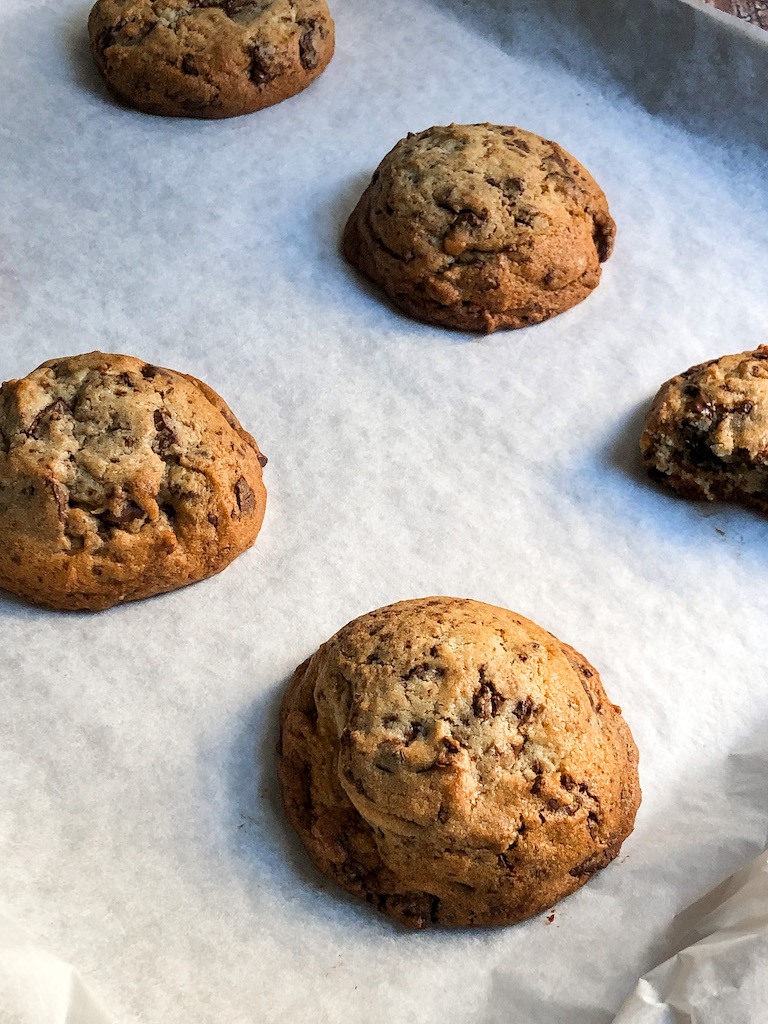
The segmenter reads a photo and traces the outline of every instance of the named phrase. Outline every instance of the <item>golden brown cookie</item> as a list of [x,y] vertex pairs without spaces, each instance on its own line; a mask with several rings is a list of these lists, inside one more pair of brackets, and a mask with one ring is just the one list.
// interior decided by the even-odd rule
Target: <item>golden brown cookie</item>
[[714,500],[732,500],[768,512],[768,345],[755,350],[727,356],[694,366],[665,383],[659,391],[647,416],[640,444],[643,460],[651,476],[688,498]]
[[23,379],[5,382],[0,390],[0,587],[34,603],[62,610],[97,610],[175,589],[216,574],[254,543],[264,517],[266,497],[261,470],[267,460],[221,398],[199,379],[126,356],[95,352],[46,362]]
[[325,0],[98,0],[90,14],[88,26],[93,60],[117,98],[146,112],[165,116],[220,118],[241,115],[275,104],[305,89],[326,68],[334,51],[334,25]]
[[531,622],[510,611],[469,600],[436,597],[401,602],[369,613],[348,624],[297,669],[285,695],[281,712],[280,779],[286,813],[316,865],[344,889],[410,926],[511,924],[538,913],[575,890],[614,858],[631,830],[640,800],[636,746],[618,708],[607,699],[596,671],[577,652]]
[[518,128],[481,124],[434,127],[400,141],[383,160],[348,221],[343,239],[346,258],[377,283],[402,310],[420,320],[462,330],[491,332],[500,328],[519,328],[548,319],[581,301],[600,283],[601,265],[611,254],[615,232],[605,196],[590,174],[557,144]]

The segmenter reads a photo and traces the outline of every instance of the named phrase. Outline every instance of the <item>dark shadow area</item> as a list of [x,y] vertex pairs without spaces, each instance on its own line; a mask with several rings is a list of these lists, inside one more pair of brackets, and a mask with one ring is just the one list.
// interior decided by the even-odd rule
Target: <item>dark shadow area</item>
[[70,18],[63,38],[72,68],[74,79],[80,87],[116,108],[127,109],[113,97],[95,66],[90,53],[88,31],[88,17],[91,5],[81,8]]
[[[239,728],[229,753],[230,773],[227,780],[228,805],[227,822],[235,822],[227,834],[230,838],[228,853],[234,861],[239,862],[246,875],[264,884],[265,874],[274,888],[282,887],[273,870],[264,871],[265,853],[267,861],[282,865],[287,877],[282,880],[284,884],[300,884],[304,891],[302,898],[304,909],[309,910],[311,905],[306,900],[307,894],[321,894],[317,912],[323,918],[343,907],[345,913],[352,912],[360,922],[381,923],[383,919],[370,907],[355,899],[327,878],[315,867],[284,813],[277,776],[280,705],[290,676],[273,691],[255,702],[247,718],[238,722]],[[408,930],[390,921],[397,931],[407,934]],[[260,781],[257,766],[262,769]]]
[[4,590],[0,590],[0,621],[15,619],[26,618],[35,615],[45,615],[56,614],[35,606],[12,594]]
[[[651,398],[638,404],[622,426],[619,435],[606,449],[606,460],[610,467],[621,472],[636,482],[655,486],[647,475],[642,463],[639,447],[639,442],[643,429],[644,421],[651,404]],[[657,487],[660,492],[662,487]]]
[[359,199],[370,182],[375,167],[371,167],[370,173],[352,176],[331,204],[331,218],[336,239],[336,253],[340,262],[342,272],[354,286],[372,300],[389,310],[398,320],[411,325],[418,324],[426,331],[438,330],[446,334],[450,340],[460,344],[477,341],[488,336],[484,334],[458,330],[454,331],[442,326],[428,324],[411,318],[396,305],[383,290],[355,267],[347,261],[343,247],[343,235],[346,224]]
[[[246,852],[258,860],[263,841],[279,846],[291,871],[305,884],[315,889],[324,887],[326,880],[310,861],[298,837],[287,821],[283,809],[277,777],[277,745],[279,734],[279,714],[282,697],[289,680],[285,678],[277,689],[256,701],[246,719],[237,721],[239,727],[229,753],[232,770],[228,779],[229,809],[228,820],[238,820],[237,829],[232,838],[232,851],[242,858],[243,846],[239,832],[245,832],[253,838],[252,844],[246,844]],[[256,765],[262,766],[263,774],[260,783]]]
[[[693,548],[701,552],[710,551],[713,558],[720,558],[722,544],[736,552],[748,551],[751,565],[763,562],[768,570],[768,549],[765,545],[766,518],[758,512],[733,503],[686,499],[671,488],[651,479],[642,464],[639,447],[645,417],[654,396],[649,395],[647,400],[639,404],[612,432],[602,445],[588,453],[581,464],[573,468],[577,477],[582,479],[581,489],[595,494],[594,500],[618,518],[632,522],[655,543],[672,543],[680,549]],[[564,485],[571,487],[570,479]]]
[[768,92],[768,37],[762,37],[760,30],[708,8],[679,0],[644,0],[643,4],[618,0],[430,0],[470,24],[478,35],[489,35],[507,51],[545,62],[555,62],[575,75],[602,85],[618,85],[629,97],[651,113],[694,132],[728,141],[768,148],[768,124],[762,99]]

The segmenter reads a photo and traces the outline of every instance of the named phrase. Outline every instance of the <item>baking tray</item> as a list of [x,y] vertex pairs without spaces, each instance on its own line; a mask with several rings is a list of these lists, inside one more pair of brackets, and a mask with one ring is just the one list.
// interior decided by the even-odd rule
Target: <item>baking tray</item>
[[[314,1021],[608,1024],[638,978],[675,948],[675,915],[767,845],[768,687],[763,657],[768,559],[765,521],[749,512],[679,501],[645,481],[635,452],[643,413],[659,383],[690,364],[766,340],[768,230],[765,38],[757,30],[687,2],[336,0],[337,53],[328,70],[305,94],[253,116],[219,123],[167,121],[120,108],[108,98],[90,64],[80,0],[4,0],[0,49],[0,337],[3,378],[22,375],[46,358],[95,348],[124,351],[204,378],[225,397],[269,457],[267,520],[255,547],[216,579],[161,598],[95,615],[57,615],[0,599],[4,715],[0,745],[0,910],[79,972],[116,1021],[167,1024]],[[276,716],[281,694],[294,667],[349,618],[390,601],[433,593],[469,596],[520,610],[587,654],[630,723],[640,748],[644,803],[619,861],[546,917],[507,929],[410,934],[339,892],[313,869],[282,818],[275,780]],[[546,324],[480,339],[416,324],[401,316],[343,262],[338,245],[342,225],[378,161],[403,134],[435,124],[485,121],[516,124],[557,140],[591,170],[608,195],[620,234],[599,288],[584,304]],[[7,941],[3,978],[35,995],[61,985],[58,1019],[86,1024],[70,977],[51,968],[25,976]]]

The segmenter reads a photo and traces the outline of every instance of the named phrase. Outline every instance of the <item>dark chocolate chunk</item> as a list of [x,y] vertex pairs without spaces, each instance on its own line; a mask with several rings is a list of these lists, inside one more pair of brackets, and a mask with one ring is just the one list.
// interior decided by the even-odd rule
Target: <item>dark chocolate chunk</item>
[[107,523],[114,526],[124,526],[145,516],[144,510],[137,504],[130,499],[124,498],[122,502],[114,509],[106,512],[100,517]]
[[172,446],[178,443],[178,439],[171,425],[169,418],[160,410],[156,409],[154,413],[154,423],[156,431],[156,435],[153,444],[153,449],[162,456],[166,454]]
[[235,484],[235,495],[239,509],[244,514],[252,514],[255,508],[255,499],[254,492],[244,477],[241,476]]
[[317,66],[319,58],[315,44],[315,34],[317,26],[317,22],[313,20],[298,22],[302,28],[302,32],[299,40],[299,48],[300,60],[303,67],[308,70],[314,69]]

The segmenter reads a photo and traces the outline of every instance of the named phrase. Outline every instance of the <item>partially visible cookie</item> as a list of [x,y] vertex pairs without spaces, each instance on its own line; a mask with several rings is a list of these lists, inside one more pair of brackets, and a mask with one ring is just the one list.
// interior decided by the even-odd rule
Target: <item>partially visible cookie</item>
[[238,116],[275,104],[305,89],[325,69],[334,51],[334,25],[325,0],[97,0],[90,14],[88,26],[93,60],[117,98],[146,112],[166,116],[213,118]]
[[440,597],[405,601],[365,614],[340,630],[294,673],[282,704],[279,776],[286,813],[316,865],[343,888],[409,926],[510,924],[538,913],[578,888],[615,857],[632,828],[640,800],[636,746],[618,708],[607,699],[597,673],[581,655],[521,615],[474,601]]
[[382,161],[348,221],[344,236],[344,250],[348,260],[379,285],[402,310],[420,320],[462,330],[490,332],[500,328],[518,328],[539,322],[564,311],[587,297],[600,281],[601,265],[612,253],[615,228],[604,193],[583,166],[557,144],[522,129],[488,124],[436,126],[400,141]]
[[261,469],[267,460],[221,398],[201,380],[127,356],[95,352],[47,362],[23,379],[5,382],[0,390],[0,587],[36,604],[63,610],[97,610],[174,589],[218,573],[254,542],[263,520],[266,498]]
[[768,512],[768,346],[761,346],[755,350],[727,356],[694,366],[665,383],[658,392],[646,419],[640,445],[643,460],[651,476],[688,498],[736,501]]

